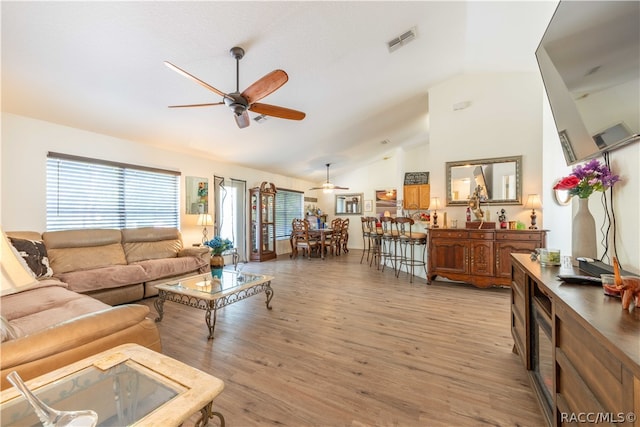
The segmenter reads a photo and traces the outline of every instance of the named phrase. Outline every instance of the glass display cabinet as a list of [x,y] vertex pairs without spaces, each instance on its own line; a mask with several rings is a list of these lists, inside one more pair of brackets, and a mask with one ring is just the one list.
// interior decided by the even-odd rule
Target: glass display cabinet
[[276,188],[273,183],[263,182],[260,187],[250,189],[250,210],[249,214],[250,218],[250,261],[264,261],[276,258],[275,216],[275,202]]

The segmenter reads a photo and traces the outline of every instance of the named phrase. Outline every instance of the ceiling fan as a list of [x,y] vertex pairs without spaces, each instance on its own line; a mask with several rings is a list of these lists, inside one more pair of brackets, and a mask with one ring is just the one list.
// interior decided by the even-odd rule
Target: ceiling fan
[[226,94],[166,60],[164,64],[171,69],[203,86],[213,92],[223,97],[222,102],[212,103],[181,105],[173,105],[168,108],[205,107],[225,104],[233,111],[236,122],[239,128],[249,127],[250,119],[247,110],[263,115],[293,120],[301,120],[305,118],[305,113],[295,110],[273,105],[265,104],[256,102],[283,86],[288,80],[288,76],[284,70],[274,70],[255,82],[240,94],[239,87],[239,62],[246,52],[240,47],[233,47],[229,52],[236,60],[236,91]]
[[333,190],[338,189],[343,190],[347,190],[350,188],[346,187],[337,186],[329,182],[329,171],[330,163],[326,163],[327,173],[327,179],[325,183],[323,183],[321,187],[314,187],[309,190],[317,190],[321,189],[325,193],[331,193]]

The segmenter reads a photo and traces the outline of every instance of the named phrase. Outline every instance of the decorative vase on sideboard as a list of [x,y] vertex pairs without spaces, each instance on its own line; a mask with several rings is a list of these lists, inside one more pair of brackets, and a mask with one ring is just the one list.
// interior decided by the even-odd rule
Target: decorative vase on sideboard
[[589,209],[588,202],[589,198],[578,198],[578,209],[572,223],[572,255],[574,259],[577,257],[585,257],[597,259],[596,227],[594,218]]
[[212,255],[210,261],[211,273],[213,277],[220,278],[222,277],[222,273],[224,265],[224,259],[222,255]]

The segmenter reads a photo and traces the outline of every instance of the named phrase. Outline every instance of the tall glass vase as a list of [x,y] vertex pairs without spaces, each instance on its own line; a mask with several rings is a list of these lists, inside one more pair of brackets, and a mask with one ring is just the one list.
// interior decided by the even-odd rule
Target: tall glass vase
[[594,218],[589,209],[588,202],[589,198],[578,198],[578,209],[572,223],[572,254],[573,258],[582,257],[597,259],[596,227]]

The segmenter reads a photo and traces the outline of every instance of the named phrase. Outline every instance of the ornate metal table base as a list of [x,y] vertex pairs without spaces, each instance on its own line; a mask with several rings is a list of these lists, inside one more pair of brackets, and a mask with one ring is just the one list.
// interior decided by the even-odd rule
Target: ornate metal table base
[[214,402],[210,402],[200,410],[201,414],[200,418],[194,423],[195,427],[203,427],[208,425],[208,420],[216,416],[220,421],[220,427],[225,427],[225,421],[224,416],[220,412],[212,411],[213,403]]
[[209,332],[208,339],[213,339],[216,320],[217,310],[221,308],[265,291],[266,297],[266,305],[267,309],[271,310],[270,302],[273,297],[273,291],[270,285],[270,280],[247,288],[242,288],[237,291],[218,297],[213,296],[211,299],[189,295],[176,293],[158,288],[158,298],[153,302],[159,316],[154,321],[159,322],[163,319],[164,312],[163,308],[165,301],[170,301],[207,311],[205,314],[205,319]]

